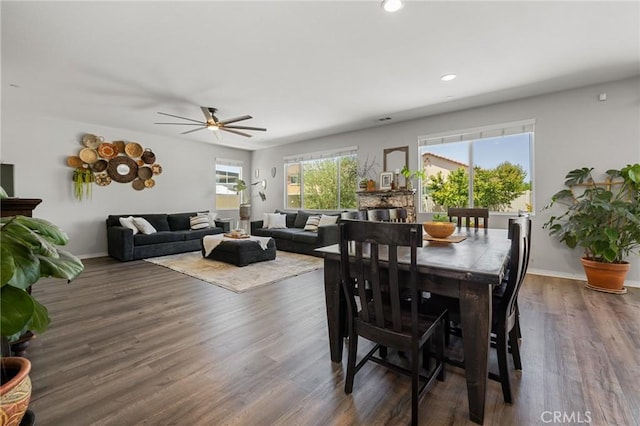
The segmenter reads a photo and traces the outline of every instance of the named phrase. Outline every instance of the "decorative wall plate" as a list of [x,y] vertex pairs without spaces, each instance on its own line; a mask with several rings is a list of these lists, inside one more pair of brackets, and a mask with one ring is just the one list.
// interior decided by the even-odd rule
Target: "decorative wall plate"
[[78,156],[84,163],[91,164],[98,160],[98,154],[96,150],[91,148],[84,148],[82,149],[81,149]]
[[125,152],[129,157],[133,158],[137,158],[141,156],[143,152],[143,147],[139,144],[135,142],[130,142],[126,144],[125,148]]
[[83,161],[77,156],[68,156],[67,159],[67,165],[73,168],[79,168],[83,166]]
[[119,155],[120,154],[126,154],[125,151],[125,145],[126,145],[125,141],[113,141],[112,143]]
[[104,138],[100,136],[98,136],[91,134],[85,134],[83,137],[82,142],[84,146],[95,149],[96,148],[103,142],[104,142]]
[[113,144],[106,142],[100,144],[98,148],[98,155],[104,159],[109,160],[113,158],[118,155],[117,149],[116,148]]
[[105,174],[100,174],[95,176],[95,181],[97,185],[102,186],[106,186],[110,184],[111,182],[111,178],[109,175]]
[[152,188],[155,184],[155,183],[154,179],[148,179],[144,181],[144,186],[148,188]]
[[115,181],[121,183],[127,183],[132,181],[137,177],[138,167],[135,161],[130,158],[123,156],[119,156],[110,160],[107,169],[109,176]]
[[151,166],[152,172],[157,175],[162,173],[162,166],[158,164],[155,164]]
[[144,180],[149,179],[152,177],[153,173],[150,167],[145,166],[143,167],[139,167],[138,170],[138,176],[139,178]]
[[141,179],[135,179],[132,183],[132,187],[136,190],[141,190],[145,189],[145,181]]
[[102,172],[106,170],[108,166],[108,161],[103,159],[100,159],[92,164],[92,168],[94,172]]

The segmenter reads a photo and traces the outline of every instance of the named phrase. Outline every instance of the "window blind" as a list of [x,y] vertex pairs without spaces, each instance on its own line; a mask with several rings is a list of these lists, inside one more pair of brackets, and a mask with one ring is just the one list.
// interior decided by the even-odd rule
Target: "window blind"
[[421,136],[418,138],[419,146],[435,145],[456,142],[471,141],[486,138],[505,136],[509,135],[533,132],[535,125],[535,119],[527,120],[473,128],[440,133]]
[[358,146],[352,146],[333,150],[309,153],[294,155],[284,157],[284,163],[286,164],[297,163],[306,161],[317,160],[325,158],[331,158],[347,156],[352,155],[357,155]]

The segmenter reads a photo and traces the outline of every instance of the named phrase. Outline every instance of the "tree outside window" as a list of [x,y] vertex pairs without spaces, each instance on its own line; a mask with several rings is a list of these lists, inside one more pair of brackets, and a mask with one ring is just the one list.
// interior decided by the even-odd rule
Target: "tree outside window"
[[513,135],[475,139],[459,142],[453,142],[421,146],[420,153],[427,178],[422,184],[423,203],[421,208],[426,212],[444,212],[449,207],[485,207],[494,212],[532,211],[531,154],[532,131]]

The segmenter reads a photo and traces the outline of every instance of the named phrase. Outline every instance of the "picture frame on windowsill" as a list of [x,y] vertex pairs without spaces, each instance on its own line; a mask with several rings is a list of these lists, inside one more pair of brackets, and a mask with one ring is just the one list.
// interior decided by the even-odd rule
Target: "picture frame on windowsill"
[[393,172],[382,172],[380,175],[380,184],[379,186],[380,190],[391,190],[392,188],[393,176]]

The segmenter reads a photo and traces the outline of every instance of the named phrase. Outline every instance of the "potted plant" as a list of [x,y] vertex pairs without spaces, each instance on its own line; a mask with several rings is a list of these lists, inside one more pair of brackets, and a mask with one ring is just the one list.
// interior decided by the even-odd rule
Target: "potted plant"
[[569,187],[554,194],[551,201],[544,209],[550,208],[556,204],[562,204],[565,208],[564,212],[558,216],[552,216],[543,226],[549,233],[571,248],[579,246],[585,251],[581,260],[587,276],[587,287],[594,289],[617,293],[625,292],[623,285],[630,264],[625,260],[640,248],[640,164],[636,163],[620,169],[607,170],[605,179],[601,182],[595,181],[592,174],[593,168],[582,167],[571,171],[566,175],[564,185]]
[[422,180],[426,180],[426,174],[424,170],[411,170],[405,165],[401,171],[401,173],[405,178],[406,183],[406,187],[409,191],[413,189],[413,178],[416,177]]
[[425,231],[431,236],[435,238],[446,238],[450,236],[455,230],[456,225],[454,222],[450,222],[448,216],[446,215],[436,213],[433,216],[431,221],[427,221],[423,223],[423,227]]
[[257,193],[263,202],[266,201],[266,194],[263,192],[266,188],[267,183],[266,179],[265,179],[252,183],[249,187],[243,179],[239,179],[237,183],[234,188],[240,195],[240,201],[239,218],[247,220],[251,217],[250,211],[251,203],[250,204],[251,196],[245,192],[250,189],[250,186],[261,185],[263,189]]
[[[0,319],[1,363],[2,377],[0,385],[0,395],[3,395],[0,407],[0,418],[11,418],[19,423],[28,405],[31,387],[28,375],[30,364],[28,360],[18,357],[11,357],[10,343],[18,338],[27,330],[42,332],[46,330],[50,322],[47,309],[30,294],[30,287],[44,277],[62,278],[70,281],[78,276],[84,269],[82,262],[75,256],[57,247],[68,243],[68,236],[59,228],[46,220],[21,216],[13,216],[0,218]],[[6,192],[0,187],[0,198],[7,198]],[[16,392],[19,396],[14,398],[7,395],[8,392]]]

